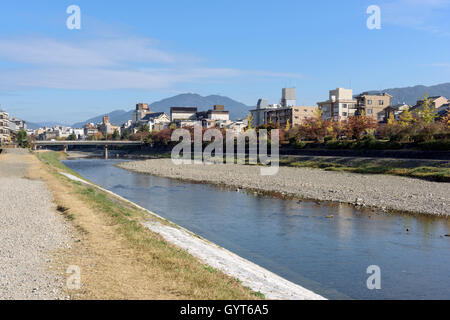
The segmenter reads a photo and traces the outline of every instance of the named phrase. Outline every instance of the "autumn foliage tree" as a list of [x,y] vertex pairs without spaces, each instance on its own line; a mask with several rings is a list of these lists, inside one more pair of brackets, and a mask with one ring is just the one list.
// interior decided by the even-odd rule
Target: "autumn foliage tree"
[[376,120],[370,117],[363,115],[360,116],[353,116],[349,117],[347,121],[346,126],[347,137],[353,138],[357,140],[361,139],[364,133],[369,133],[377,128],[378,125]]

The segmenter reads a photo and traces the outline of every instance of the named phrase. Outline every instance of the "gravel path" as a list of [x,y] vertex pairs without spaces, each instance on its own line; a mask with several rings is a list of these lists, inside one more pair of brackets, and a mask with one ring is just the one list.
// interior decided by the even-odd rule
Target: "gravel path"
[[340,202],[396,210],[449,216],[450,212],[450,183],[427,182],[423,180],[387,175],[368,175],[339,172],[326,171],[318,169],[280,167],[278,173],[273,176],[261,176],[259,167],[254,166],[234,165],[174,165],[170,159],[159,159],[121,163],[120,167],[137,172],[146,173],[171,178],[225,185],[232,187],[282,193],[302,198]]
[[18,299],[23,300],[64,299],[63,287],[66,279],[59,278],[50,268],[52,261],[52,251],[67,246],[69,236],[68,229],[63,220],[55,211],[51,194],[43,182],[26,179],[26,171],[30,164],[30,156],[27,152],[20,150],[12,150],[0,156],[0,300],[7,300]]

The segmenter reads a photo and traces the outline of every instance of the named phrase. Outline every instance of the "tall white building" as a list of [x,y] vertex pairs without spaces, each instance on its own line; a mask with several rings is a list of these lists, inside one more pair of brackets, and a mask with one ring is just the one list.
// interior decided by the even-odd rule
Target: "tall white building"
[[9,120],[9,114],[4,111],[0,110],[0,144],[5,143],[10,141],[10,137]]
[[346,120],[350,116],[355,116],[356,106],[357,100],[353,98],[353,93],[352,89],[337,88],[337,89],[329,91],[329,97],[328,101],[318,102],[319,109],[322,111],[322,118],[326,120],[331,120],[335,121],[342,120]]
[[286,108],[287,107],[292,107],[296,106],[296,88],[284,88],[283,87],[282,92],[281,106]]

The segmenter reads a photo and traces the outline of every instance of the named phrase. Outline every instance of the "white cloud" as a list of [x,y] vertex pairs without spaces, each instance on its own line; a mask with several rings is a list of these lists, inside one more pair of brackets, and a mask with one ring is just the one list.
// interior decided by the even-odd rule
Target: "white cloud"
[[34,65],[85,66],[110,66],[119,65],[124,62],[157,63],[175,63],[176,57],[154,48],[150,47],[151,41],[146,39],[136,38],[102,39],[95,41],[87,41],[79,44],[75,43],[57,41],[53,39],[46,38],[42,39],[0,40],[0,58],[16,62]]
[[300,78],[298,74],[227,68],[212,68],[195,65],[200,60],[183,55],[167,53],[154,47],[154,41],[149,39],[133,37],[129,38],[102,38],[95,41],[86,41],[79,43],[63,42],[48,38],[40,39],[0,40],[0,58],[21,64],[16,69],[3,71],[0,80],[0,85],[8,89],[31,88],[77,89],[99,90],[118,89],[154,89],[171,88],[176,84],[203,81],[224,81],[238,78],[253,77]]
[[419,30],[427,31],[433,33],[448,36],[448,17],[443,16],[442,12],[450,7],[450,0],[391,0],[389,1],[384,1],[380,6],[382,10],[382,18],[383,22],[394,25],[412,28]]

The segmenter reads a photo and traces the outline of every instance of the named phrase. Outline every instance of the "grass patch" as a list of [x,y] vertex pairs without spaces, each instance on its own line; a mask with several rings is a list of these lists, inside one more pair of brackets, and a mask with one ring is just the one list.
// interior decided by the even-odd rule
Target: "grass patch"
[[69,173],[77,177],[84,179],[83,177],[76,172],[65,166],[61,161],[61,159],[65,159],[66,155],[64,152],[47,151],[45,152],[38,152],[34,153],[37,157],[42,162],[50,167],[58,169],[64,172]]
[[280,160],[280,166],[297,167],[303,167],[323,169],[329,171],[340,171],[364,174],[386,174],[409,177],[439,182],[450,182],[450,165],[449,161],[410,160],[397,160],[375,159],[345,158],[332,157],[328,158],[318,157],[303,157],[299,159],[298,157],[289,157]]

